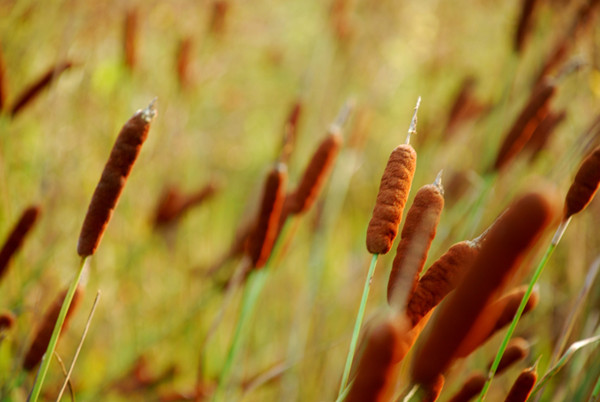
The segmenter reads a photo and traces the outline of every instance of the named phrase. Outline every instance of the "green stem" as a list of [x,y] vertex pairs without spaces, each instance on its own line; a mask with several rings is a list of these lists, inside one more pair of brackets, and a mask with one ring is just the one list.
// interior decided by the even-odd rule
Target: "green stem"
[[70,285],[70,286],[64,299],[52,334],[46,351],[42,359],[34,385],[29,398],[28,399],[29,402],[36,402],[38,398],[53,355],[56,347],[61,330],[74,295],[84,270],[87,257],[82,257],[78,271]]
[[229,349],[225,364],[221,372],[218,386],[213,397],[213,401],[223,400],[224,396],[225,390],[231,371],[233,364],[240,349],[246,323],[250,317],[259,295],[265,283],[268,273],[267,266],[262,269],[252,271],[248,279],[248,283],[244,289],[242,304],[242,309],[237,324],[232,342]]
[[597,401],[599,396],[600,396],[600,376],[599,376],[594,387],[592,394],[591,401]]
[[378,258],[378,254],[373,254],[367,277],[364,287],[361,302],[357,316],[350,346],[339,392],[338,397],[341,395],[346,387],[355,353],[361,326],[364,316],[367,301],[373,276],[375,271],[376,263]]

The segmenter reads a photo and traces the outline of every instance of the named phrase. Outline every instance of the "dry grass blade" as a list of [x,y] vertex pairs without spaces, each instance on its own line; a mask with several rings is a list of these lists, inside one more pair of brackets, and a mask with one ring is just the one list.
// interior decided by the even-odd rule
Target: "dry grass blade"
[[6,272],[11,258],[21,247],[26,237],[33,227],[39,216],[41,210],[39,206],[34,205],[25,209],[5,241],[0,252],[0,281]]

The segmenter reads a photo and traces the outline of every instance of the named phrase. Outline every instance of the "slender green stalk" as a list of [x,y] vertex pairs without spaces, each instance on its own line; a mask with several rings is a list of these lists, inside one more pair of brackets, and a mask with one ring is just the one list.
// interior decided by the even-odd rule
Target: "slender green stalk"
[[597,401],[600,395],[600,376],[599,376],[594,387],[590,401]]
[[262,269],[252,271],[249,276],[247,285],[244,289],[242,304],[242,309],[237,324],[232,342],[229,349],[225,364],[221,372],[218,386],[213,397],[213,401],[225,400],[225,390],[233,365],[241,346],[247,322],[255,305],[259,295],[266,281],[268,274],[267,266]]
[[36,402],[40,394],[42,386],[55,350],[61,330],[74,295],[86,265],[87,257],[82,257],[78,271],[72,281],[65,297],[56,323],[46,351],[42,359],[34,385],[28,400],[31,402]]
[[359,335],[363,320],[370,288],[378,257],[378,254],[373,254],[367,277],[364,287],[361,302],[357,316],[349,350],[338,395],[338,399],[346,387],[355,353]]

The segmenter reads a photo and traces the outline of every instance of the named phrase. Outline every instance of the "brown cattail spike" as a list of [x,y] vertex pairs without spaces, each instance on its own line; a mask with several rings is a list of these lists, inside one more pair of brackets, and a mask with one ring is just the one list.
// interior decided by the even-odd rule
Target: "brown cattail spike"
[[564,215],[565,220],[584,209],[592,200],[600,185],[600,145],[593,150],[591,154],[586,157],[580,166],[572,183],[569,189],[565,200]]
[[152,119],[156,116],[155,98],[147,108],[138,111],[126,122],[117,138],[94,193],[81,229],[77,250],[79,255],[83,257],[94,254],[99,244],[123,189],[135,161],[147,136]]
[[433,184],[426,185],[419,189],[409,210],[401,233],[401,237],[393,263],[388,284],[388,302],[393,306],[398,303],[404,307],[407,297],[406,290],[408,290],[408,297],[414,293],[422,270],[427,259],[428,252],[435,235],[444,204],[443,191],[441,184],[441,171]]
[[525,0],[522,2],[522,6],[514,41],[514,48],[517,53],[521,53],[523,49],[530,32],[531,28],[531,23],[533,18],[535,14],[535,10],[538,0]]
[[281,163],[277,163],[269,173],[266,180],[260,210],[253,233],[248,242],[248,252],[252,261],[254,268],[262,268],[266,263],[270,255],[277,236],[279,221],[285,196],[285,190],[287,179],[287,169],[285,165]]
[[[67,291],[63,291],[47,311],[39,326],[31,344],[25,356],[23,367],[25,370],[30,371],[37,366],[46,351],[49,342],[55,325],[59,315]],[[77,287],[70,306],[62,326],[61,334],[66,330],[70,319],[77,307],[81,298],[82,292],[81,287]]]
[[427,337],[416,352],[412,372],[413,381],[420,383],[428,383],[448,368],[456,356],[467,350],[494,326],[497,317],[487,313],[486,307],[491,303],[505,284],[514,274],[525,255],[536,243],[548,225],[554,220],[556,213],[556,204],[552,192],[531,192],[517,199],[493,226],[483,242],[481,250],[453,294],[443,306]]
[[407,144],[400,145],[393,150],[389,158],[381,180],[380,186],[372,216],[368,226],[366,241],[368,251],[373,254],[386,254],[391,248],[397,234],[402,215],[410,190],[416,166],[417,155],[413,147],[408,144],[411,134],[416,133],[417,113],[421,98],[419,97],[407,136]]
[[484,386],[486,381],[486,377],[482,373],[476,372],[469,376],[459,391],[452,396],[447,402],[467,402],[479,394],[482,390]]
[[285,121],[284,128],[284,134],[282,142],[280,161],[287,164],[295,147],[299,123],[302,112],[302,103],[299,98],[293,105]]
[[135,69],[137,62],[137,42],[138,20],[138,14],[136,9],[130,9],[125,15],[123,39],[123,52],[125,65],[132,71]]
[[[506,349],[500,361],[497,369],[494,375],[499,375],[511,366],[517,362],[522,360],[528,355],[529,351],[529,343],[523,338],[517,337],[512,339],[508,344]],[[488,371],[492,364],[491,362],[488,366]]]
[[504,402],[524,402],[528,400],[530,394],[534,387],[537,380],[537,372],[534,365],[534,367],[523,370],[511,388]]
[[0,251],[0,281],[6,272],[11,257],[18,251],[27,235],[34,225],[37,220],[40,213],[40,208],[37,206],[30,206],[24,211],[16,224],[10,233]]
[[445,382],[445,377],[442,375],[438,375],[435,380],[431,383],[423,387],[423,393],[421,401],[424,402],[433,402],[437,401],[442,390]]
[[10,111],[11,116],[14,117],[28,105],[41,93],[44,88],[48,87],[50,83],[62,73],[72,67],[72,63],[68,61],[59,64],[51,68],[35,82],[16,97],[16,99]]
[[179,44],[176,57],[176,69],[178,82],[181,89],[188,89],[191,84],[190,70],[190,66],[192,49],[192,41],[191,37],[186,37],[181,40]]
[[7,312],[0,314],[0,339],[1,341],[2,332],[10,330],[13,326],[16,320],[15,315],[10,312]]

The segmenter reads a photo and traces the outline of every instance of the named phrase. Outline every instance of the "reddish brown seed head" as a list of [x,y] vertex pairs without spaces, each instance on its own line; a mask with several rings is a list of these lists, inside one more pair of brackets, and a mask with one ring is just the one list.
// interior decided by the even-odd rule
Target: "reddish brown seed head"
[[391,154],[382,177],[373,213],[367,231],[367,250],[373,254],[386,254],[391,248],[394,240],[397,235],[404,208],[407,201],[416,167],[417,155],[413,147],[408,144],[402,144],[395,148]]
[[538,2],[537,0],[523,0],[522,6],[514,41],[514,47],[516,52],[520,53],[524,47],[526,41],[529,35],[531,28],[532,20],[535,14],[535,8]]
[[14,324],[16,320],[15,315],[10,312],[5,312],[1,314],[0,315],[0,334],[4,331],[10,330]]
[[285,165],[281,163],[277,163],[269,173],[266,180],[259,213],[253,233],[248,242],[248,252],[251,258],[254,268],[262,268],[266,263],[270,255],[277,236],[279,222],[285,196],[285,190],[287,179],[287,169]]
[[[519,337],[511,339],[500,361],[497,369],[495,373],[497,376],[514,364],[524,359],[528,355],[529,351],[529,344],[526,339]],[[488,366],[488,371],[492,364],[491,362]]]
[[534,387],[537,380],[537,373],[535,367],[534,367],[523,370],[511,388],[504,402],[524,402],[528,399],[530,394]]
[[[425,264],[430,246],[435,236],[444,204],[443,189],[436,184],[429,184],[420,188],[415,197],[412,204],[407,213],[396,255],[394,259],[388,283],[388,301],[392,306],[395,295],[402,289],[410,289],[409,296],[414,293],[421,272]],[[397,301],[404,306],[405,299]],[[412,284],[408,288],[408,281],[412,280]]]
[[230,3],[225,0],[216,0],[212,2],[212,8],[209,26],[209,31],[214,35],[221,35],[224,33],[226,26],[226,19],[228,12],[230,8]]
[[551,80],[546,80],[541,83],[532,93],[528,101],[515,121],[502,143],[493,166],[493,170],[498,171],[507,166],[522,149],[531,137],[535,129],[547,112],[549,103],[556,92],[556,86]]
[[19,250],[25,239],[37,220],[40,213],[40,206],[30,206],[24,211],[16,224],[10,233],[0,251],[0,280],[6,272],[11,257]]
[[177,76],[179,84],[181,89],[187,89],[191,84],[190,70],[190,66],[192,55],[192,46],[193,42],[191,37],[185,37],[180,41],[176,57],[176,68]]
[[136,9],[130,9],[125,15],[123,39],[123,52],[125,65],[131,70],[135,69],[137,62],[137,42],[138,20],[138,14]]
[[431,383],[423,386],[423,393],[421,401],[424,402],[433,402],[437,401],[442,390],[445,382],[445,377],[442,375],[438,375],[435,380]]
[[530,161],[534,160],[540,152],[546,148],[555,129],[563,122],[566,117],[566,111],[564,110],[558,112],[550,111],[539,124],[535,129],[525,147],[531,154]]
[[463,349],[468,349],[474,341],[480,339],[482,332],[488,334],[498,316],[483,315],[484,310],[506,283],[515,273],[525,255],[535,244],[549,224],[554,220],[556,213],[555,201],[551,191],[529,193],[516,200],[494,225],[484,240],[480,251],[454,293],[442,307],[427,337],[417,350],[412,370],[412,376],[415,382],[426,383],[432,380],[447,369],[455,357],[461,353]]
[[430,267],[419,281],[415,290],[409,299],[406,312],[413,325],[416,325],[425,315],[439,304],[446,296],[451,291],[456,287],[460,279],[466,270],[473,262],[479,250],[479,244],[469,241],[463,241],[454,245]]
[[[40,324],[29,348],[24,358],[23,367],[26,371],[30,371],[37,366],[46,351],[49,342],[61,309],[64,300],[66,296],[67,291],[63,291],[57,298],[47,311]],[[83,291],[79,286],[75,292],[70,306],[62,326],[62,332],[64,332],[68,326],[69,321],[77,307],[81,298]]]
[[148,107],[135,113],[125,124],[118,136],[103,171],[99,182],[94,192],[83,223],[79,238],[77,250],[79,255],[83,257],[94,254],[99,244],[121,194],[134,163],[138,156],[142,146],[147,137],[151,122],[157,113],[153,101]]
[[592,200],[600,185],[600,146],[598,146],[584,159],[577,172],[574,180],[569,189],[565,200],[564,215],[564,219],[568,218],[584,209]]
[[484,386],[486,381],[486,377],[481,373],[477,372],[470,375],[463,385],[460,390],[451,397],[448,402],[467,402],[476,396],[480,394]]

